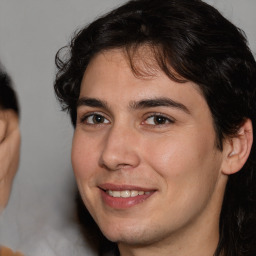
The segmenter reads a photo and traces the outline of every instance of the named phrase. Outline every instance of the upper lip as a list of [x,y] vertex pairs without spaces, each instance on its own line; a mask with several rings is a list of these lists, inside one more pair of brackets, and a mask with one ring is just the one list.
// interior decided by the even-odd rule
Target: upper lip
[[131,190],[140,191],[148,192],[150,191],[154,191],[157,189],[151,188],[147,188],[139,186],[130,185],[122,184],[117,184],[106,183],[99,185],[99,188],[106,191],[108,190],[117,191]]

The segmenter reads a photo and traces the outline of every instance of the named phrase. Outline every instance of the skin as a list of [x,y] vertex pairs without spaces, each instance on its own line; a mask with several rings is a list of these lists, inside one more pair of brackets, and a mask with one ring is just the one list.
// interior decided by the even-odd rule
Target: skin
[[19,252],[14,252],[10,249],[5,247],[1,247],[0,250],[0,255],[5,256],[22,256],[24,255]]
[[0,213],[4,209],[8,202],[11,190],[13,180],[18,168],[19,159],[20,153],[20,137],[19,122],[17,114],[12,110],[0,110],[0,164],[1,162],[0,169]]
[[[182,84],[171,81],[149,58],[142,63],[137,63],[149,76],[137,77],[133,74],[124,53],[120,50],[108,50],[97,55],[92,59],[83,77],[77,111],[77,125],[74,134],[72,152],[72,162],[75,175],[82,198],[86,206],[104,234],[109,239],[118,243],[121,256],[132,255],[212,256],[218,243],[218,227],[219,217],[224,191],[228,177],[223,170],[227,167],[225,160],[228,148],[224,142],[224,149],[221,153],[216,147],[216,138],[211,115],[209,108],[197,85],[191,82]],[[150,192],[150,196],[134,202],[130,200],[119,201],[107,196],[104,190],[110,186],[119,190],[136,187]],[[159,107],[149,103],[158,100]],[[166,100],[171,100],[172,104],[166,104]]]

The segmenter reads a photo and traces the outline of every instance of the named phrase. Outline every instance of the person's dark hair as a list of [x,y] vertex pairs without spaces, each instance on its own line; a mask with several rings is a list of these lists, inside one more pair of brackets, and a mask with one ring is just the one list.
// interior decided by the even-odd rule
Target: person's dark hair
[[11,80],[7,73],[1,69],[1,65],[0,67],[0,110],[3,109],[10,109],[14,110],[19,116],[19,107],[17,97],[15,92],[12,86]]
[[[98,19],[78,32],[67,47],[62,48],[56,55],[56,63],[58,70],[54,87],[56,94],[62,105],[63,109],[69,111],[73,125],[76,126],[76,106],[80,90],[81,81],[88,64],[97,53],[111,49],[123,49],[126,54],[135,75],[146,75],[136,66],[133,58],[141,47],[147,46],[161,70],[171,79],[181,83],[191,81],[198,85],[207,102],[212,114],[216,135],[216,145],[221,151],[224,137],[236,136],[239,129],[246,119],[251,119],[253,126],[253,133],[256,134],[256,63],[247,43],[244,33],[221,15],[218,11],[209,5],[199,0],[133,0]],[[249,256],[256,255],[256,163],[256,148],[254,142],[248,160],[240,172],[230,175],[226,189],[220,219],[220,237],[215,256],[223,255],[228,256]],[[84,225],[88,225],[88,217],[80,202],[79,213]],[[109,251],[109,243],[105,248]]]

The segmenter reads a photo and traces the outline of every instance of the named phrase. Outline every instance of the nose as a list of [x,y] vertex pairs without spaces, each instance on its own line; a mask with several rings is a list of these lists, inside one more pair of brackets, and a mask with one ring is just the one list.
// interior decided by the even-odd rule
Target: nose
[[105,138],[100,158],[100,165],[105,168],[109,170],[132,169],[138,166],[140,162],[138,142],[138,136],[136,136],[136,131],[129,127],[115,126],[111,127]]

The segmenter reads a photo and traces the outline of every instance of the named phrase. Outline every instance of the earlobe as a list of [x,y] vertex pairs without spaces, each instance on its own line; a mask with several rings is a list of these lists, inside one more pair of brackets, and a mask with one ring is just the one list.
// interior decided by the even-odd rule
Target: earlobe
[[238,172],[243,166],[247,160],[249,156],[251,149],[253,141],[253,130],[252,123],[250,119],[247,119],[244,123],[240,128],[238,132],[237,136],[230,138],[226,139],[225,143],[224,144],[224,159],[222,168],[222,172],[227,175],[229,175]]

